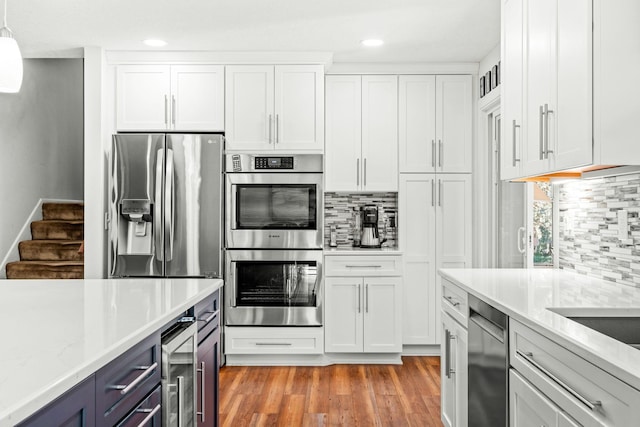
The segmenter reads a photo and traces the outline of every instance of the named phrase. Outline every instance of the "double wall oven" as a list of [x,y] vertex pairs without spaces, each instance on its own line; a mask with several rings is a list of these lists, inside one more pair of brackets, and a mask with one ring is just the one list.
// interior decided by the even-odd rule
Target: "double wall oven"
[[284,155],[280,156],[264,155],[228,154],[225,161],[226,199],[226,271],[225,314],[226,326],[322,326],[322,220],[323,212],[322,169],[322,155],[316,154]]

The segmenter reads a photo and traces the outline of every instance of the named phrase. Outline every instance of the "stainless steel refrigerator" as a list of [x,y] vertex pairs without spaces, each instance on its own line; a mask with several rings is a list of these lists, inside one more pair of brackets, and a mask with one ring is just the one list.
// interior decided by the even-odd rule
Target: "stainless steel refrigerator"
[[109,277],[222,277],[221,245],[222,241],[222,201],[223,181],[222,168],[223,136],[218,134],[118,134],[113,136],[110,165],[109,206]]

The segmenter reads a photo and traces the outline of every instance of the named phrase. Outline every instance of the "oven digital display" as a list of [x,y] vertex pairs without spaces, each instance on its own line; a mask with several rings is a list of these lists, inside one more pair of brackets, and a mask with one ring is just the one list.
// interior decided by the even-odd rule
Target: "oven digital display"
[[294,169],[294,161],[293,157],[255,157],[254,160],[255,169]]

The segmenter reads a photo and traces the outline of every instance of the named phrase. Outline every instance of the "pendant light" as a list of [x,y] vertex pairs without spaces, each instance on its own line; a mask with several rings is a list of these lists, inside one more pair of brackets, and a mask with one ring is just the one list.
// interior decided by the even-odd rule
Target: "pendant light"
[[23,75],[23,65],[20,51],[11,31],[7,26],[7,0],[4,1],[4,19],[2,28],[0,28],[0,92],[9,93],[15,93],[19,91],[21,86]]

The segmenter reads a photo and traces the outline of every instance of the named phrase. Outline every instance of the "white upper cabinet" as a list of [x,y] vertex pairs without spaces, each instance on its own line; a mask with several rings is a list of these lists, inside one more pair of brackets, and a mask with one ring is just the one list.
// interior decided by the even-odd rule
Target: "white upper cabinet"
[[312,65],[288,65],[266,66],[243,65],[227,67],[225,88],[226,86],[226,147],[230,150],[285,150],[289,151],[306,150],[322,151],[324,142],[323,115],[324,106],[323,67]]
[[332,75],[326,77],[326,161],[325,186],[327,191],[398,191],[398,103],[397,76],[348,76]]
[[436,79],[436,134],[437,150],[436,169],[438,172],[457,173],[472,172],[472,133],[473,129],[472,118],[472,77],[468,75],[452,75],[442,76],[438,75]]
[[468,75],[413,75],[399,77],[399,121],[400,171],[416,173],[436,172],[468,173],[472,171],[472,77]]
[[200,65],[171,66],[167,65],[122,65],[117,67],[116,98],[116,129],[122,131],[161,131],[172,130],[195,131],[224,131],[224,66]]

